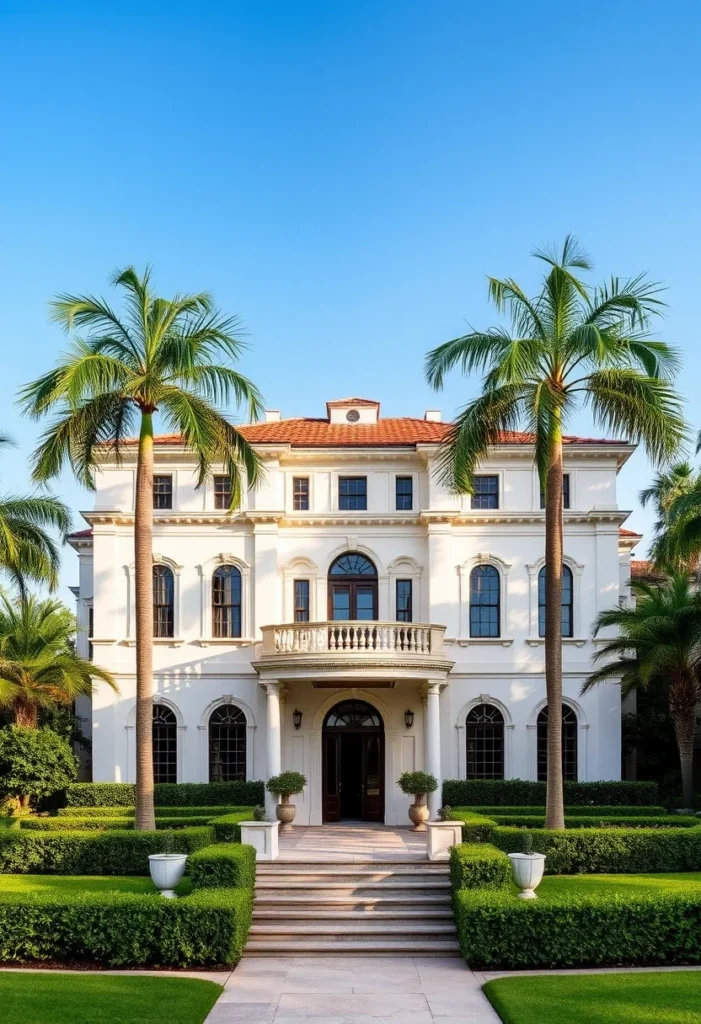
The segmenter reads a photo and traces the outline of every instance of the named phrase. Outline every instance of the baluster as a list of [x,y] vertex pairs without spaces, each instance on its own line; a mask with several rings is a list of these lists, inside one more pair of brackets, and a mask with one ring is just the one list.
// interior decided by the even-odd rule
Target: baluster
[[429,653],[430,649],[430,631],[424,628],[422,631],[423,636],[422,641],[422,653]]
[[410,648],[412,652],[416,653],[417,649],[417,630],[410,627]]

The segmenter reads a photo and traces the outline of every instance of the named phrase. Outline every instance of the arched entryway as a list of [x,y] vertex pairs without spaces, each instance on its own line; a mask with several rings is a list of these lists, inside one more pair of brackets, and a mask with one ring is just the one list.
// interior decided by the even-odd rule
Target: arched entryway
[[338,557],[331,565],[328,576],[328,615],[330,620],[377,620],[378,590],[377,569],[370,559],[357,552],[348,552]]
[[358,820],[380,822],[384,820],[384,725],[380,713],[369,703],[355,699],[340,701],[327,713],[323,727],[323,822]]

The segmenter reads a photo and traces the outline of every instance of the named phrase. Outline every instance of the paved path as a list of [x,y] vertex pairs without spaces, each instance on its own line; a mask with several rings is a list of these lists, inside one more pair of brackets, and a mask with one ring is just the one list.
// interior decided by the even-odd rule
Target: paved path
[[281,833],[279,837],[279,860],[284,861],[323,862],[347,860],[357,861],[397,859],[427,860],[427,834],[423,832],[413,832],[410,827],[402,828],[345,822],[326,826],[296,826],[291,833]]
[[206,1024],[330,1024],[486,1024],[498,1024],[499,1020],[481,990],[481,980],[458,959],[444,958],[303,958],[244,958],[226,984],[224,992],[206,1020]]

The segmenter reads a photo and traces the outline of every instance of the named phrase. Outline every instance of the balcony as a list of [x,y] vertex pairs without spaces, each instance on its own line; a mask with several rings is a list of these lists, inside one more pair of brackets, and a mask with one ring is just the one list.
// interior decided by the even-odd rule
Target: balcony
[[445,656],[443,640],[446,627],[433,624],[365,620],[361,621],[331,621],[275,624],[262,627],[263,638],[258,659],[254,664],[259,674],[280,679],[295,678],[327,679],[340,685],[339,677],[350,680],[361,679],[366,682],[369,675],[377,677],[379,685],[386,685],[397,678],[424,679],[446,674],[453,665]]

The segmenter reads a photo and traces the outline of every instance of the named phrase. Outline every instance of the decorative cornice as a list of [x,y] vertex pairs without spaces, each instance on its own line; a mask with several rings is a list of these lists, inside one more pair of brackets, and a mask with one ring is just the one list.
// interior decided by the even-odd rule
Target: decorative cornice
[[455,663],[447,659],[428,655],[416,655],[411,658],[404,658],[400,654],[388,659],[341,654],[330,652],[318,656],[308,655],[292,655],[278,654],[250,662],[255,670],[269,672],[288,670],[332,671],[342,679],[349,670],[362,669],[383,670],[384,673],[395,673],[400,677],[403,672],[430,671],[449,672]]

